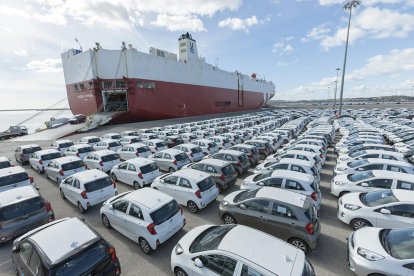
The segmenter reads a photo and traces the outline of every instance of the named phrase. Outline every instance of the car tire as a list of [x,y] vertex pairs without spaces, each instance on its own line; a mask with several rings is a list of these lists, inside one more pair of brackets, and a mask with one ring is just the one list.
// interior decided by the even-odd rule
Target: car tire
[[66,199],[66,198],[62,189],[60,189],[60,195],[62,199]]
[[176,170],[175,169],[171,167],[170,169],[169,167],[169,173],[174,173]]
[[78,202],[77,206],[80,213],[83,214],[86,212],[86,208],[85,210],[80,202]]
[[147,241],[143,238],[140,238],[139,241],[139,245],[143,253],[147,255],[150,255],[152,251],[151,247]]
[[116,181],[118,180],[115,174],[113,173],[112,172],[111,177],[114,182],[118,182]]
[[301,250],[306,254],[309,253],[309,246],[303,240],[296,238],[292,238],[288,240],[289,243],[294,246]]
[[140,184],[136,181],[135,182],[134,180],[133,185],[136,190],[141,189],[141,188]]
[[196,203],[192,201],[189,201],[187,204],[187,206],[191,213],[195,213],[194,214],[198,212],[199,210],[199,209]]
[[266,158],[266,155],[263,153],[260,154],[260,159],[263,160],[267,159]]
[[49,178],[47,173],[46,170],[44,174],[47,181],[48,177]]
[[221,186],[222,185],[216,184],[217,189],[218,189],[220,195],[223,191],[223,187]]
[[45,172],[38,167],[37,168],[37,172],[40,174],[43,174]]
[[233,216],[229,214],[224,214],[222,218],[222,219],[225,225],[226,224],[237,224],[237,222]]
[[174,274],[176,276],[188,276],[188,275],[184,270],[179,267],[177,267],[176,269],[175,267]]
[[356,230],[360,229],[364,227],[372,227],[372,224],[368,221],[364,219],[358,218],[351,220],[350,225],[354,230]]
[[109,220],[105,214],[102,214],[101,219],[104,226],[104,227],[109,229],[110,227],[111,229],[111,225]]

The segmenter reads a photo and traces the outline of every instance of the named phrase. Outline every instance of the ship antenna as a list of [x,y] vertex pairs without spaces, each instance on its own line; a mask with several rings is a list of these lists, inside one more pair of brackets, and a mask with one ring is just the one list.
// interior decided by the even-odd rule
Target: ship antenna
[[82,46],[76,36],[75,39],[75,40],[78,44],[81,51],[83,51],[83,50]]

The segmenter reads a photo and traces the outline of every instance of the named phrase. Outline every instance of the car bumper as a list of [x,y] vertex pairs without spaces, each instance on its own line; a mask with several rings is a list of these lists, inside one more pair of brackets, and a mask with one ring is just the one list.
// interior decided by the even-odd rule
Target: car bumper
[[343,205],[339,203],[340,199],[338,202],[337,209],[337,218],[344,223],[349,225],[350,221],[354,218],[349,212],[353,212],[352,211],[344,209]]
[[4,229],[0,230],[0,243],[4,243],[14,238],[24,234],[47,223],[53,220],[54,220],[54,215],[53,213],[49,213],[49,215],[45,216],[42,218],[32,222],[25,225],[18,225],[18,227],[10,229]]
[[339,195],[342,190],[342,188],[340,187],[343,187],[339,185],[335,185],[333,181],[331,181],[330,188],[330,193],[335,196],[338,197],[339,197]]

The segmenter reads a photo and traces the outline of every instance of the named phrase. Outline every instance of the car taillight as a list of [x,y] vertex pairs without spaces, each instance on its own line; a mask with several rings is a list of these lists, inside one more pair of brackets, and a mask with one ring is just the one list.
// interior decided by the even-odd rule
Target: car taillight
[[142,179],[143,179],[143,175],[141,171],[138,175],[139,178]]
[[81,195],[83,199],[87,199],[88,198],[87,195],[86,191],[83,191],[82,190]]
[[315,201],[317,201],[317,195],[319,195],[315,192],[314,191],[311,195],[312,199]]
[[177,165],[177,161],[175,160],[173,161],[174,165]]
[[310,224],[307,224],[305,228],[308,234],[313,235],[314,233],[314,225],[312,223],[308,223]]
[[29,176],[29,180],[30,184],[33,184],[34,182],[34,180],[32,176]]
[[50,202],[46,201],[45,204],[45,208],[47,212],[53,211],[51,206]]
[[80,157],[80,154],[78,153],[75,154],[77,155],[75,156]]
[[152,235],[156,235],[157,233],[155,229],[155,226],[157,226],[153,223],[152,223],[148,225],[147,228],[150,234]]
[[181,215],[183,215],[183,209],[180,205],[179,209],[180,208]]
[[200,189],[199,191],[198,189],[195,193],[195,194],[197,197],[198,198],[202,198],[201,193]]
[[140,153],[136,152],[136,156],[139,156],[139,154]]
[[108,252],[111,256],[112,261],[115,262],[116,262],[116,251],[114,247],[112,246],[111,245],[108,249]]
[[241,162],[238,162],[236,165],[240,167],[241,167]]
[[220,177],[220,179],[224,181],[225,179],[225,175],[223,173]]
[[64,171],[63,170],[59,170],[59,174],[62,176],[64,176]]
[[323,156],[324,155],[320,154],[320,158],[323,158]]
[[116,184],[115,181],[112,181],[113,188],[116,188]]
[[103,161],[100,161],[99,164],[100,166],[104,166]]
[[43,161],[41,159],[37,162],[40,164],[43,164]]

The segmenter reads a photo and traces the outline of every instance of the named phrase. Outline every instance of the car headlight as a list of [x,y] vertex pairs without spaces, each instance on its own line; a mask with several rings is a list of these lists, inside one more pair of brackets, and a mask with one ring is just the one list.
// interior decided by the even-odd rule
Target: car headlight
[[262,168],[260,167],[258,167],[254,169],[258,170],[262,170]]
[[184,251],[180,244],[178,242],[175,248],[175,251],[176,255],[182,255],[180,254],[184,253]]
[[361,248],[360,247],[357,249],[357,253],[364,258],[370,261],[378,261],[384,259],[384,256],[378,254],[371,251],[367,249]]
[[344,204],[344,208],[345,208],[352,211],[357,210],[361,208],[361,206],[350,204]]
[[345,161],[349,158],[345,157],[340,157],[339,160],[341,161]]
[[228,205],[229,203],[228,202],[223,200],[220,205],[222,206],[220,207],[224,207]]
[[339,171],[345,171],[346,168],[342,167],[336,167],[336,170]]
[[340,186],[342,186],[346,184],[346,182],[340,181],[335,181],[334,184]]

